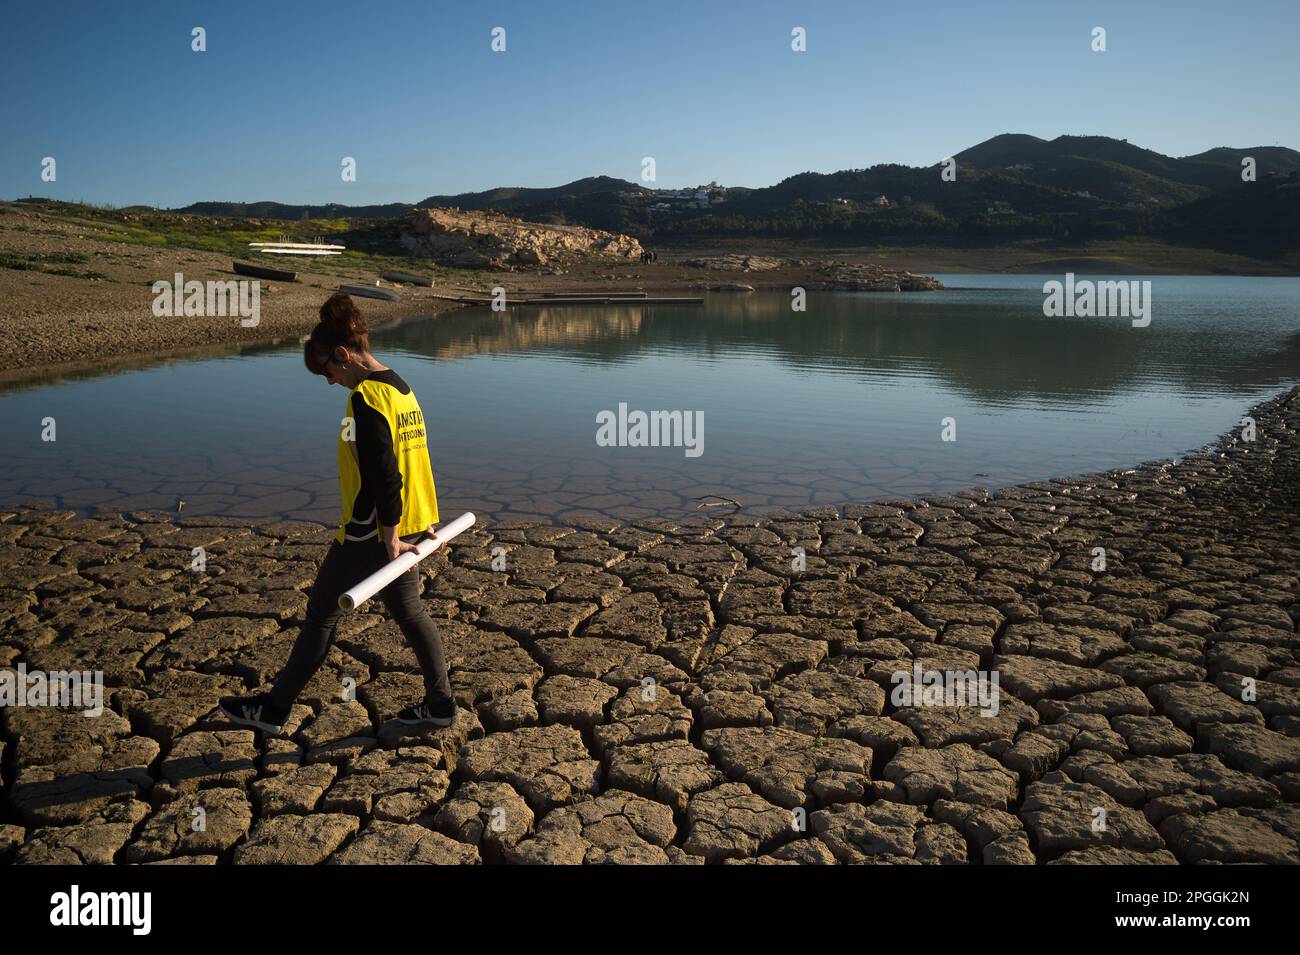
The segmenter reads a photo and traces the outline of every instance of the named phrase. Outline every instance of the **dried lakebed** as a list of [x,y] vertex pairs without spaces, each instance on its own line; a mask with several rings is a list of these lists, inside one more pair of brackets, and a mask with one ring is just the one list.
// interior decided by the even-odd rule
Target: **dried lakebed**
[[[688,523],[592,521],[482,526],[424,570],[426,601],[443,632],[461,717],[451,729],[412,734],[391,719],[422,687],[414,657],[378,607],[346,618],[326,664],[294,710],[288,739],[267,739],[220,721],[217,697],[265,684],[287,657],[329,531],[316,525],[243,523],[145,513],[91,517],[36,507],[0,514],[0,668],[102,670],[108,687],[101,717],[42,707],[4,708],[0,856],[21,863],[596,863],[1094,863],[1300,862],[1300,438],[1300,388],[1256,408],[1257,440],[1229,439],[1184,460],[1003,490],[825,508],[760,520],[709,514]],[[891,675],[922,668],[996,672],[1000,695],[996,716],[972,707],[894,705]],[[807,567],[793,570],[792,549],[802,547]],[[200,546],[207,569],[189,569]]]

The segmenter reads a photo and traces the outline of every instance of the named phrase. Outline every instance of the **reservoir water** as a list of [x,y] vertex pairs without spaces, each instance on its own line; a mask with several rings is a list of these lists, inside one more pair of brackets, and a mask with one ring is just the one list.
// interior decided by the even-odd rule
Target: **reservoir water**
[[[611,514],[626,518],[696,514],[698,499],[734,498],[750,513],[1013,484],[1179,456],[1236,426],[1250,405],[1300,381],[1300,279],[1154,276],[1152,280],[1152,322],[1138,329],[1126,318],[1046,318],[1042,282],[1063,276],[941,275],[947,290],[923,293],[810,293],[806,312],[794,312],[785,293],[710,294],[704,307],[652,306],[521,308],[501,314],[478,308],[407,320],[372,335],[374,353],[411,383],[423,406],[443,517],[470,510],[495,519]],[[5,449],[0,505],[39,499],[76,509],[165,509],[184,499],[186,515],[337,520],[335,440],[347,393],[305,372],[296,343],[25,387],[0,393],[0,438]],[[703,422],[698,456],[678,447],[606,447],[597,442],[597,417],[624,404],[633,411],[682,411]],[[57,441],[41,440],[45,418],[55,419]],[[955,440],[944,441],[945,418],[955,425]]]

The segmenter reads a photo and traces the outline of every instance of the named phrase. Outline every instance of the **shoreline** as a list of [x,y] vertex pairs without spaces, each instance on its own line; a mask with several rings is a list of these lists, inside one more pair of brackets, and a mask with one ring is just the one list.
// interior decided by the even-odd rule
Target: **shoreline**
[[[232,271],[232,260],[253,256],[117,240],[99,223],[64,220],[32,210],[11,206],[0,208],[0,254],[28,263],[22,267],[0,267],[0,296],[7,304],[0,328],[12,344],[14,356],[0,371],[0,390],[34,381],[56,381],[92,371],[263,346],[279,341],[296,340],[314,327],[320,306],[337,285],[366,280],[377,263],[368,260],[291,263],[300,279],[294,283],[263,281],[260,287],[258,325],[245,328],[237,317],[154,316],[152,283],[182,274],[187,281],[229,281],[243,278]],[[455,303],[432,298],[418,288],[404,290],[401,303],[367,300],[363,308],[371,326],[378,329],[395,318],[436,313],[455,307]]]
[[[297,343],[302,335],[309,334],[317,319],[312,312],[291,334],[279,334],[160,349],[128,351],[105,359],[85,359],[0,369],[0,392],[60,383],[65,381],[144,369],[166,363],[252,353],[291,342]],[[362,304],[371,332],[412,319],[433,318],[443,313],[470,306],[466,304],[445,300],[429,299],[409,308],[387,309],[383,315],[376,317],[371,306],[395,304],[368,300]]]
[[186,279],[226,281],[239,278],[232,270],[232,259],[251,257],[248,251],[208,251],[184,245],[162,245],[122,238],[107,223],[68,218],[18,204],[0,204],[0,254],[20,265],[0,268],[0,298],[7,302],[0,329],[13,345],[14,357],[0,372],[0,386],[18,385],[31,380],[49,380],[135,360],[162,360],[212,349],[251,347],[307,335],[317,321],[319,307],[338,284],[373,282],[379,272],[399,266],[436,277],[433,288],[402,286],[400,303],[366,299],[360,307],[375,330],[394,320],[437,315],[467,303],[451,300],[500,285],[511,292],[521,289],[544,291],[578,288],[645,289],[679,294],[740,280],[763,287],[787,287],[809,277],[811,269],[794,265],[760,273],[701,269],[680,261],[649,264],[613,258],[592,257],[565,263],[559,272],[496,272],[448,268],[407,256],[398,259],[361,251],[341,258],[288,263],[298,271],[297,283],[262,282],[259,325],[245,328],[237,319],[190,316],[154,317],[152,283],[181,273]]
[[[40,358],[49,351],[38,348],[32,356],[0,370],[0,393],[17,388],[52,384],[71,379],[117,373],[168,362],[236,354],[298,341],[314,327],[319,306],[332,289],[294,287],[296,302],[276,304],[276,314],[254,329],[245,329],[230,319],[200,319],[172,333],[184,340],[160,346],[156,337],[119,339],[124,324],[137,319],[141,308],[147,312],[148,302],[131,312],[103,318],[112,327],[105,333],[87,335],[78,342],[79,358],[55,361]],[[706,290],[704,278],[634,277],[611,279],[588,276],[540,276],[527,273],[482,274],[475,279],[487,287],[476,294],[489,295],[492,284],[500,284],[512,293],[521,285],[532,290],[568,287],[612,289],[632,288],[672,295],[700,294]],[[489,304],[486,298],[481,301],[457,300],[436,287],[432,290],[404,287],[400,291],[404,298],[396,303],[367,299],[359,302],[373,331],[415,319],[432,318],[459,309]],[[707,284],[720,286],[744,284],[759,292],[784,291],[801,282],[815,282],[806,269],[788,268],[768,272],[710,271]],[[939,267],[928,271],[943,274],[1050,276],[1058,273],[1027,271],[983,272],[973,271],[945,273]],[[1168,275],[1217,277],[1221,274],[1172,272]],[[1260,275],[1242,277],[1293,278],[1297,275]],[[611,263],[598,263],[594,271],[603,271]],[[87,355],[106,348],[101,357],[92,358]],[[671,262],[680,271],[696,271]],[[1117,270],[1114,274],[1147,274]],[[4,279],[4,270],[0,268],[0,289]],[[955,283],[951,289],[968,288]],[[226,269],[223,278],[234,275]]]
[[[391,718],[421,684],[414,658],[378,607],[349,617],[324,668],[296,706],[285,741],[230,728],[214,711],[217,696],[263,686],[288,653],[329,529],[320,525],[181,518],[155,512],[80,518],[48,508],[2,509],[0,667],[104,669],[107,710],[94,722],[52,709],[2,710],[0,856],[20,862],[386,862],[411,856],[442,863],[646,861],[662,863],[1300,863],[1300,387],[1255,406],[1256,442],[1232,433],[1181,459],[984,491],[823,507],[765,518],[702,514],[696,519],[483,525],[463,535],[423,571],[425,604],[443,632],[460,713],[454,728],[410,733]],[[998,712],[894,702],[892,673],[926,669],[999,674]],[[505,805],[511,824],[500,836],[462,825],[485,805]],[[208,812],[206,833],[181,825],[196,803]],[[187,574],[193,546],[207,547],[207,571]],[[644,820],[635,830],[598,824],[610,815]],[[343,676],[357,681],[356,702],[336,698]],[[807,832],[791,831],[789,812],[807,809]],[[1099,805],[1111,823],[1100,837],[1092,824]],[[506,571],[493,570],[494,546],[506,550]],[[806,548],[806,567],[792,567],[791,547]]]
[[[337,284],[369,280],[398,261],[364,253],[335,260],[295,263],[301,280],[294,284],[266,282],[261,299],[261,323],[245,329],[233,318],[153,317],[151,283],[181,273],[188,279],[231,280],[231,253],[116,239],[104,223],[62,218],[16,204],[0,204],[0,254],[39,260],[40,266],[0,269],[0,297],[7,303],[0,327],[15,350],[11,362],[0,370],[0,390],[174,359],[236,351],[296,339],[314,327],[320,305]],[[435,316],[467,304],[450,299],[501,285],[509,290],[638,289],[672,295],[697,295],[712,287],[747,286],[760,291],[832,285],[821,268],[839,262],[841,272],[897,271],[1043,275],[1033,267],[1080,268],[1088,264],[1105,264],[1107,272],[1129,274],[1141,271],[1136,252],[1128,260],[1104,243],[1093,250],[1099,255],[1074,254],[1060,248],[1020,243],[989,249],[838,247],[824,243],[715,240],[664,246],[661,261],[648,263],[596,258],[568,263],[557,273],[452,270],[409,257],[402,260],[402,268],[437,274],[433,289],[402,287],[400,303],[366,300],[361,308],[376,330],[398,320]],[[700,259],[745,259],[779,257],[776,268],[702,267],[690,263]],[[1230,260],[1209,256],[1220,271],[1169,270],[1168,274],[1220,274]],[[1237,274],[1259,274],[1261,263],[1242,258]],[[45,266],[67,260],[77,265],[60,271]]]

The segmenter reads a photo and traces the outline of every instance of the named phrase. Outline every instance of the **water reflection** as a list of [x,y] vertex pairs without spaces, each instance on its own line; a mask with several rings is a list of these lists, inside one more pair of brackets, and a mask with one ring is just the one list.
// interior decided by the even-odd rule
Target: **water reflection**
[[[807,313],[792,313],[785,294],[710,295],[704,308],[653,306],[467,310],[393,326],[374,334],[375,351],[413,385],[425,410],[440,498],[448,512],[472,509],[488,518],[610,513],[623,517],[682,516],[708,493],[735,498],[754,511],[1002,485],[1135,463],[1196,448],[1229,427],[1251,405],[1300,379],[1296,279],[1158,278],[1152,325],[1136,330],[1124,319],[1045,319],[1039,277],[948,277],[948,284],[1001,285],[893,295],[810,293]],[[8,468],[0,477],[0,503],[55,496],[65,507],[172,508],[183,497],[186,513],[333,520],[337,511],[333,440],[345,395],[303,373],[296,342],[277,347],[64,382],[0,395],[0,439],[6,443]],[[700,411],[705,421],[705,454],[692,459],[679,448],[601,448],[595,441],[596,415],[622,402],[634,409]],[[58,442],[40,441],[40,421],[58,420]],[[941,420],[956,420],[956,442],[941,441]]]
[[[1121,392],[1137,383],[1159,381],[1190,389],[1233,392],[1291,381],[1300,367],[1300,341],[1295,337],[1300,280],[1222,279],[1219,283],[1280,283],[1274,288],[1254,286],[1253,302],[1233,303],[1231,290],[1222,287],[1209,301],[1199,300],[1194,278],[1157,278],[1159,320],[1147,329],[1135,329],[1124,319],[1047,319],[1036,313],[1042,295],[1033,290],[955,291],[885,295],[810,294],[808,313],[792,313],[787,295],[711,295],[705,309],[657,306],[594,308],[521,308],[500,314],[478,308],[450,314],[434,322],[412,321],[379,334],[376,344],[438,359],[552,350],[578,362],[628,362],[648,352],[681,353],[701,360],[725,360],[753,354],[808,373],[879,377],[927,374],[977,400],[1001,405],[1029,398],[1092,400]],[[1250,314],[1230,314],[1245,306],[1254,306]]]

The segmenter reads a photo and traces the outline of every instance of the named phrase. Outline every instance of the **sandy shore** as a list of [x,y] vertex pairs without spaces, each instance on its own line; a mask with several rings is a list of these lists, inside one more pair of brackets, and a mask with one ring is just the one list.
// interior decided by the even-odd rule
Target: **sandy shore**
[[[485,524],[424,569],[425,601],[446,642],[460,718],[451,729],[412,734],[392,719],[421,689],[416,662],[383,610],[371,606],[345,620],[327,663],[298,703],[283,740],[228,726],[214,709],[219,695],[265,686],[287,657],[329,529],[297,523],[254,524],[141,512],[85,517],[39,506],[0,512],[0,668],[101,670],[107,685],[102,716],[31,706],[2,709],[0,858],[26,863],[632,863],[1300,863],[1300,396],[1299,388],[1253,410],[1259,439],[1246,444],[1233,435],[1184,461],[955,496],[853,504],[761,519],[710,515],[679,524],[666,521]],[[900,702],[895,675],[916,669],[998,675],[997,707]],[[194,547],[205,549],[206,568],[192,570]],[[493,568],[494,548],[504,548],[506,570]],[[189,825],[201,806],[206,827]]]
[[[181,273],[186,281],[235,280],[230,254],[135,244],[106,238],[107,229],[63,220],[22,204],[0,203],[0,255],[27,256],[72,255],[85,260],[65,267],[77,276],[0,267],[0,331],[10,343],[12,357],[0,370],[0,383],[50,379],[88,367],[129,366],[151,358],[229,351],[256,344],[298,339],[316,324],[320,304],[342,283],[372,283],[378,277],[374,264],[350,262],[347,257],[319,260],[263,256],[256,261],[300,272],[298,283],[262,281],[259,324],[244,328],[236,317],[155,317],[153,283]],[[688,263],[708,251],[664,252],[660,260],[649,264],[600,257],[563,264],[563,274],[452,270],[432,288],[402,287],[400,302],[361,301],[373,328],[400,318],[432,315],[462,306],[451,298],[486,296],[495,285],[516,292],[635,288],[666,295],[697,295],[709,288],[739,283],[758,289],[785,289],[816,280],[814,265],[789,264],[761,271],[699,268]],[[409,259],[401,269],[422,272],[420,259]]]
[[[70,254],[87,257],[85,262],[69,267],[69,271],[102,273],[104,280],[51,274],[41,271],[0,268],[0,298],[5,302],[0,327],[9,343],[12,357],[0,371],[0,382],[49,377],[61,371],[148,357],[235,348],[241,345],[297,338],[312,329],[321,303],[341,281],[375,279],[373,275],[332,263],[345,277],[313,271],[307,262],[268,264],[300,271],[299,283],[262,282],[259,325],[243,328],[236,317],[154,317],[152,282],[173,279],[177,272],[197,281],[238,279],[229,255],[182,249],[156,248],[95,238],[94,230],[71,225],[13,205],[0,220],[0,253],[31,255]],[[455,305],[432,297],[427,289],[406,289],[400,304],[367,299],[364,307],[375,326],[401,316],[435,313]]]

